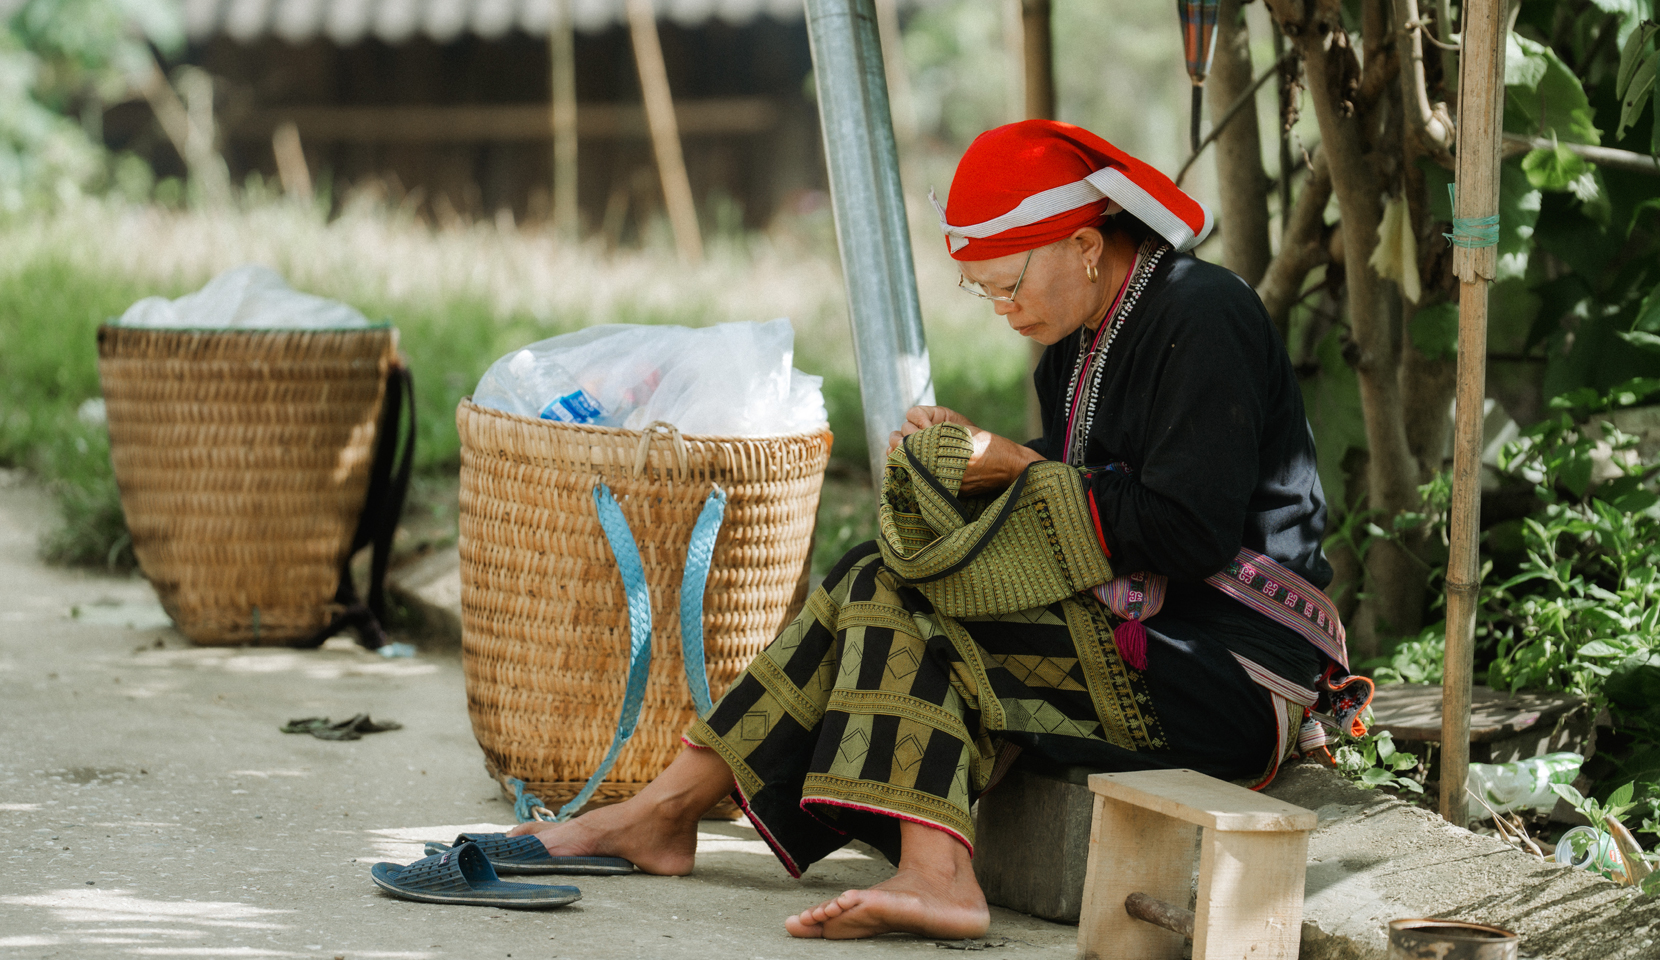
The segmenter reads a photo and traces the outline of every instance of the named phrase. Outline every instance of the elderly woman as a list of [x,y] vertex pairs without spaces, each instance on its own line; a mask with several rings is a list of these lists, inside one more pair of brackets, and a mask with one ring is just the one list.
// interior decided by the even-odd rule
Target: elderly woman
[[[990,915],[971,868],[974,831],[969,809],[1017,752],[1041,764],[1090,766],[1103,771],[1183,767],[1251,785],[1265,784],[1344,665],[1341,627],[1321,591],[1332,575],[1319,547],[1326,512],[1298,384],[1271,322],[1248,284],[1186,253],[1210,231],[1209,213],[1160,174],[1075,125],[1030,120],[983,133],[960,161],[941,222],[967,291],[988,300],[1014,332],[1047,346],[1035,375],[1044,435],[1025,446],[988,433],[945,407],[915,407],[892,439],[883,513],[884,544],[857,547],[839,562],[797,617],[686,735],[687,749],[636,797],[560,825],[527,823],[553,855],[621,855],[646,872],[681,875],[693,870],[698,816],[731,793],[792,876],[854,838],[874,846],[899,868],[891,880],[837,897],[784,921],[795,937],[853,938],[898,931],[955,939],[984,934]],[[926,524],[944,511],[1004,545],[927,577],[906,577],[909,562],[946,537]],[[1050,600],[1020,610],[985,599],[999,585],[1052,571]],[[975,584],[953,593],[951,579],[972,576]]]

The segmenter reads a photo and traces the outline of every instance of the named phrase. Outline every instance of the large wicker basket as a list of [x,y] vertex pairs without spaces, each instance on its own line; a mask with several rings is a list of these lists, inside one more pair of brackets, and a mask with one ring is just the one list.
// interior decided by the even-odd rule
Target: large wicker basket
[[640,548],[651,600],[654,632],[649,680],[637,731],[590,802],[600,805],[626,799],[657,775],[682,748],[680,735],[694,717],[680,650],[680,584],[691,530],[715,483],[729,495],[703,600],[706,661],[711,692],[717,698],[804,603],[818,500],[831,443],[829,432],[767,438],[692,437],[553,423],[502,413],[462,401],[457,416],[462,447],[460,537],[464,672],[471,720],[492,776],[517,778],[552,808],[571,800],[599,765],[615,732],[629,664],[629,623],[623,582],[597,517],[592,492],[601,479],[613,490]]
[[100,380],[106,405],[114,470],[137,561],[181,632],[201,645],[287,645],[312,639],[341,610],[334,600],[344,560],[364,506],[388,370],[396,358],[396,331],[388,326],[346,331],[215,331],[143,329],[103,326],[98,334]]

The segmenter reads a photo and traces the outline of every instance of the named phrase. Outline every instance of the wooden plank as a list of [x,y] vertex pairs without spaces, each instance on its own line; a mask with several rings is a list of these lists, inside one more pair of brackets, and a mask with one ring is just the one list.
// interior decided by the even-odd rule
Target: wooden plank
[[1078,939],[1078,954],[1081,960],[1178,960],[1187,941],[1181,935],[1129,916],[1124,905],[1130,893],[1140,893],[1181,906],[1189,903],[1197,827],[1139,806],[1097,794],[1094,801],[1094,814]]
[[1092,775],[1088,784],[1095,794],[1126,803],[1145,807],[1160,814],[1200,826],[1228,832],[1279,832],[1312,830],[1318,821],[1313,811],[1189,770],[1156,770]]
[[[1469,739],[1474,744],[1504,739],[1550,724],[1560,716],[1584,705],[1583,698],[1560,694],[1526,693],[1513,694],[1478,685],[1472,687]],[[1442,735],[1443,698],[1441,686],[1429,684],[1390,684],[1378,688],[1372,704],[1375,729],[1388,731],[1398,741],[1439,742]]]
[[[273,108],[252,112],[229,132],[238,139],[267,139],[283,123],[293,123],[306,143],[412,143],[416,144],[536,141],[551,141],[554,135],[554,110],[547,104],[479,105],[459,106],[302,106]],[[769,132],[779,123],[780,111],[775,101],[761,96],[681,101],[675,105],[676,123],[682,135],[743,135]],[[575,130],[581,139],[617,139],[649,136],[645,110],[638,104],[584,103],[578,113]]]
[[1308,833],[1234,833],[1208,830],[1202,839],[1196,909],[1196,929],[1192,953],[1193,960],[1297,960],[1300,948]]

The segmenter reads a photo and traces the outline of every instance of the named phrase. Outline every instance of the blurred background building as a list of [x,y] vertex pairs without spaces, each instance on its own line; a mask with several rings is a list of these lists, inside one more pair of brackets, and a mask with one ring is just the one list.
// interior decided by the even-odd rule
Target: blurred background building
[[[189,100],[180,72],[195,68],[212,83],[207,123],[234,184],[254,173],[293,188],[296,172],[339,203],[354,191],[375,193],[436,223],[493,218],[522,224],[547,222],[554,203],[552,78],[561,11],[569,17],[577,109],[576,202],[582,233],[615,243],[637,241],[665,209],[624,0],[185,0],[183,11],[185,46],[166,63],[175,86]],[[690,190],[705,232],[764,228],[779,214],[821,209],[825,179],[802,0],[646,0],[653,7]],[[944,193],[955,158],[977,132],[1024,115],[1021,58],[1021,0],[879,0],[895,120],[906,162],[907,194],[920,203],[930,183]],[[1174,13],[1161,6],[1052,0],[1057,116],[1089,127],[1172,173],[1184,158],[1185,79]],[[99,128],[106,145],[144,157],[160,177],[187,177],[187,162],[144,98],[109,104]],[[1187,183],[1203,195],[1212,174],[1201,167]]]
[[[557,11],[556,0],[194,0],[185,5],[186,60],[214,77],[218,142],[235,183],[254,171],[276,179],[282,142],[273,150],[273,133],[291,122],[311,176],[341,187],[373,183],[436,219],[490,217],[506,210],[519,220],[546,218],[551,205],[553,121],[550,106],[550,28]],[[685,163],[699,207],[755,228],[792,194],[824,184],[817,120],[809,86],[811,60],[800,0],[673,0],[657,4],[662,53],[674,98]],[[587,229],[616,233],[659,202],[651,145],[623,0],[575,0],[568,5],[574,36],[577,113],[579,206]],[[161,173],[184,174],[183,162],[151,122],[148,105],[136,100],[113,109],[103,124],[107,141],[149,157]]]

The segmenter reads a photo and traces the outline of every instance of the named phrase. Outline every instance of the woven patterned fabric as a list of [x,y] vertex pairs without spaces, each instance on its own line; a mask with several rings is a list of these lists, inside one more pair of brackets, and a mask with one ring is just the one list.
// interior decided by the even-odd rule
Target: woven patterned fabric
[[963,426],[946,423],[913,434],[888,457],[879,512],[879,544],[885,564],[931,601],[939,612],[954,617],[1000,614],[1047,605],[1111,580],[1113,571],[1097,539],[1082,480],[1075,469],[1052,460],[1032,464],[1017,483],[993,500],[957,497],[972,448],[970,436]]
[[157,330],[104,326],[98,333],[99,372],[111,439],[111,457],[136,558],[166,611],[190,640],[206,645],[281,644],[306,641],[340,612],[334,601],[342,566],[367,495],[388,369],[396,358],[397,331],[389,328],[320,332]]
[[940,615],[887,569],[871,543],[844,556],[791,625],[753,662],[708,716],[688,730],[688,741],[715,750],[731,769],[748,814],[792,874],[844,844],[848,833],[897,857],[893,817],[937,825],[973,848],[971,802],[989,783],[996,755],[996,738],[1014,731],[1119,749],[1122,756],[1169,750],[1170,742],[1144,676],[1126,668],[1110,641],[1111,619],[1091,596],[1072,597],[1046,607],[964,620]]
[[540,421],[494,411],[463,400],[456,414],[462,446],[459,533],[464,672],[472,726],[492,777],[524,780],[527,790],[555,809],[575,796],[606,754],[617,726],[629,666],[630,628],[624,584],[596,511],[592,490],[598,480],[611,488],[641,552],[654,632],[649,677],[637,730],[590,802],[600,804],[625,800],[654,778],[682,749],[680,734],[695,715],[682,661],[680,623],[683,568],[693,530],[714,485],[728,495],[724,519],[716,540],[702,610],[708,683],[716,697],[788,622],[805,598],[817,504],[832,440],[828,432],[764,438],[690,437]]

